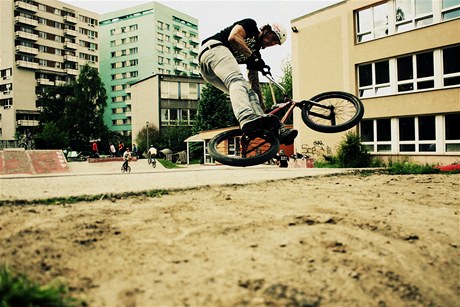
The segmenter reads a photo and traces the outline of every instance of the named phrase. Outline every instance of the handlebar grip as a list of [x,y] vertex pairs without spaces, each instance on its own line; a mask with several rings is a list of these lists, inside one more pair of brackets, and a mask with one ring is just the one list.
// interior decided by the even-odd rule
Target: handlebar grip
[[271,77],[271,68],[267,65],[265,65],[262,69],[261,71],[264,76],[270,75]]

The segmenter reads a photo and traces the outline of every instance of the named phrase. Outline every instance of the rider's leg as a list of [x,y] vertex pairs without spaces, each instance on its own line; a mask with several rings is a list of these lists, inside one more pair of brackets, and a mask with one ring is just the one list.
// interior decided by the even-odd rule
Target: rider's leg
[[257,123],[251,124],[251,128],[255,128],[259,125],[273,126],[277,124],[277,119],[271,117],[267,119],[260,120],[264,113],[261,107],[256,93],[251,89],[249,84],[244,78],[236,60],[227,47],[220,46],[203,53],[201,61],[201,72],[205,80],[224,92],[229,94],[235,116],[243,128],[247,124],[257,121]]

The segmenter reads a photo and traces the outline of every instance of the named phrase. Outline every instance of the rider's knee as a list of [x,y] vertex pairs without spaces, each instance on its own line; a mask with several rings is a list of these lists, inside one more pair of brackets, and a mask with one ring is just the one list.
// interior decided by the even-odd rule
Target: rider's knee
[[232,73],[231,73],[223,80],[225,85],[229,90],[231,86],[246,86],[248,83],[241,73],[242,72],[234,72]]

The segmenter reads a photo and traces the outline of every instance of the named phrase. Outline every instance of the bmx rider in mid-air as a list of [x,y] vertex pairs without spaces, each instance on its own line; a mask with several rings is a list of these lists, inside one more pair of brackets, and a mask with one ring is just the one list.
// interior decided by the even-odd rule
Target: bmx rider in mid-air
[[[259,83],[258,72],[269,68],[261,58],[260,50],[276,45],[280,45],[286,41],[287,33],[284,27],[276,23],[264,25],[260,30],[253,19],[243,19],[224,29],[218,33],[206,39],[202,43],[199,54],[199,60],[201,73],[204,79],[220,90],[230,95],[233,111],[244,133],[249,133],[258,130],[268,130],[279,129],[279,139],[281,144],[291,145],[298,134],[297,130],[286,129],[276,116],[264,114],[262,96]],[[238,64],[247,64],[249,84],[244,78]]]

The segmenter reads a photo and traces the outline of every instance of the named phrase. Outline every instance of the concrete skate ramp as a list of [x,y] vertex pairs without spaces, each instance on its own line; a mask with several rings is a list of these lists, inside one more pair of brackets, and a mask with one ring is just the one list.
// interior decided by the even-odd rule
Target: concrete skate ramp
[[61,150],[26,150],[18,148],[6,149],[0,151],[0,175],[19,174],[37,174],[60,173],[69,171],[65,157]]

